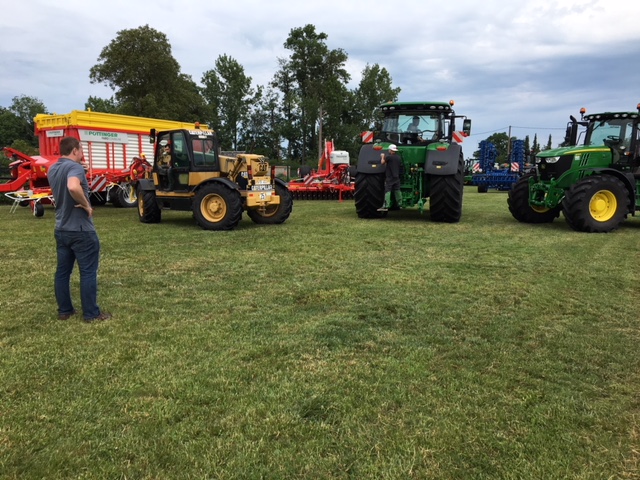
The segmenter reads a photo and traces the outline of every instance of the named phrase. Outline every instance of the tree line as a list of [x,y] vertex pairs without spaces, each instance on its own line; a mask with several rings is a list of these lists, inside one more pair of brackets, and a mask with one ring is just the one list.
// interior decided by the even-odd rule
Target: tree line
[[[348,89],[350,76],[345,67],[349,55],[342,49],[329,49],[326,35],[310,24],[291,30],[284,44],[290,56],[277,59],[278,69],[267,85],[252,86],[252,79],[238,61],[225,54],[216,58],[211,69],[203,73],[198,85],[190,75],[182,73],[166,35],[146,25],[138,28],[122,30],[101,52],[95,65],[90,68],[89,79],[91,83],[107,85],[115,93],[109,98],[89,97],[83,108],[94,111],[207,124],[217,131],[222,149],[258,153],[280,161],[315,164],[323,146],[323,139],[334,140],[336,148],[357,154],[361,132],[368,129],[374,121],[374,109],[386,101],[397,101],[401,88],[394,88],[390,73],[378,64],[366,65],[356,89]],[[23,148],[37,147],[37,139],[33,135],[33,117],[38,113],[48,113],[46,107],[36,98],[22,96],[13,98],[13,104],[7,108],[0,107],[0,146],[14,145],[17,138]]]

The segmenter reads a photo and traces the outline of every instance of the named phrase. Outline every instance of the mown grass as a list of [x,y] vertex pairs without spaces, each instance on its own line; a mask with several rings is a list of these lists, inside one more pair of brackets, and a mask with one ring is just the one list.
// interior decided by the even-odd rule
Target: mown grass
[[[0,292],[0,478],[41,478],[402,479],[406,478],[471,479],[640,478],[640,327],[640,219],[631,218],[616,232],[607,235],[573,233],[561,218],[550,225],[533,226],[516,223],[508,212],[505,193],[479,194],[466,190],[462,222],[452,225],[429,222],[415,210],[391,212],[386,220],[358,220],[352,201],[298,201],[289,220],[281,226],[257,226],[245,217],[234,232],[201,231],[188,213],[164,211],[161,225],[140,225],[135,211],[103,207],[95,212],[101,242],[100,303],[115,319],[98,325],[86,325],[77,317],[65,322],[57,320],[52,285],[54,267],[53,210],[36,220],[27,208],[10,215],[8,206],[0,206],[3,279]],[[77,273],[72,286],[78,299]]]

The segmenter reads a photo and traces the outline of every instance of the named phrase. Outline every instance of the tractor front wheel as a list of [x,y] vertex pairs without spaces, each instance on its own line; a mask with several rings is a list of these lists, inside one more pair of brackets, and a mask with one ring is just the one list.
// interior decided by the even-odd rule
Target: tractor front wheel
[[606,233],[617,229],[625,219],[629,211],[629,198],[627,190],[623,182],[614,176],[606,175],[593,175],[573,184],[566,194],[562,206],[564,216],[571,228],[577,231],[595,233]]
[[529,179],[533,176],[529,174],[521,177],[509,191],[507,201],[509,210],[514,218],[520,222],[524,223],[539,224],[552,222],[559,216],[561,209],[559,205],[553,208],[548,208],[535,206],[531,206],[529,202]]
[[239,192],[228,187],[220,183],[215,183],[206,185],[199,189],[194,199],[193,206],[193,211],[196,221],[200,227],[206,230],[231,230],[236,227],[242,216],[242,198]]
[[280,203],[275,205],[269,206],[263,209],[251,209],[247,210],[247,214],[251,219],[254,222],[258,224],[280,224],[286,221],[292,212],[293,204],[293,198],[291,193],[288,188],[283,185],[276,183],[275,188],[275,192],[280,198]]
[[140,222],[145,223],[160,223],[161,219],[161,209],[157,202],[155,191],[151,190],[142,190],[138,187],[137,195],[138,211]]

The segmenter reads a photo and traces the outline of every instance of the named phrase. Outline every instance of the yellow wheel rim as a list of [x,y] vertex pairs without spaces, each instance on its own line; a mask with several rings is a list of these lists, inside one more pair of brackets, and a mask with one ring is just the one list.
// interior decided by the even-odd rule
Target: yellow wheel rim
[[206,220],[213,223],[221,221],[225,217],[227,210],[227,205],[224,199],[220,195],[214,194],[210,194],[203,198],[201,205],[201,213]]
[[617,210],[617,200],[615,196],[611,191],[605,190],[601,190],[594,194],[589,204],[589,208],[592,218],[600,222],[605,222],[611,219],[615,214]]

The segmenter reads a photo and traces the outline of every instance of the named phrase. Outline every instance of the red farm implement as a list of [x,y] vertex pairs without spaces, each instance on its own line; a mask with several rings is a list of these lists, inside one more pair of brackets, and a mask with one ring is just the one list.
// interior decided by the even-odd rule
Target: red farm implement
[[334,150],[333,141],[327,141],[322,155],[319,160],[317,170],[301,167],[299,171],[300,178],[289,182],[289,189],[295,199],[305,200],[336,199],[340,200],[353,198],[354,184],[352,180],[352,168],[350,168],[348,152]]

